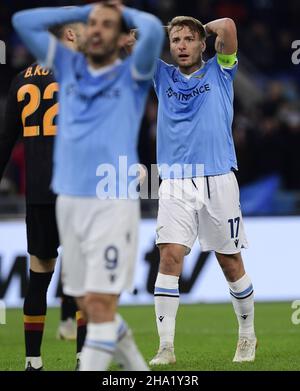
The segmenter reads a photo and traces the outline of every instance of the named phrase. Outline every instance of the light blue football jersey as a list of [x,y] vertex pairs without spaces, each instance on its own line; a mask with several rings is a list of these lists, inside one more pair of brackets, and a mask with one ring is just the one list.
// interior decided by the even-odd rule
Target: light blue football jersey
[[[151,81],[138,82],[132,78],[130,58],[112,68],[100,76],[92,76],[88,71],[86,61],[83,55],[69,51],[59,45],[57,49],[54,63],[57,77],[60,87],[59,95],[60,109],[58,120],[58,133],[55,141],[53,177],[52,186],[55,193],[80,196],[96,196],[97,187],[101,179],[113,180],[108,186],[112,186],[110,196],[126,194],[126,187],[130,178],[127,173],[124,159],[119,167],[119,157],[126,157],[128,170],[131,165],[138,163],[137,149],[138,133]],[[109,171],[114,168],[117,176],[115,181],[113,172]],[[97,168],[102,164],[102,169]],[[63,77],[59,77],[62,72]]]
[[117,198],[138,197],[137,187],[138,183],[138,160],[137,151],[138,133],[157,58],[160,54],[164,38],[163,24],[154,16],[134,9],[124,7],[122,13],[123,17],[128,25],[138,27],[139,37],[132,54],[123,62],[113,64],[97,76],[90,70],[86,59],[83,54],[68,49],[55,39],[48,31],[49,26],[77,21],[86,22],[93,6],[89,6],[66,8],[61,7],[32,9],[18,12],[13,17],[13,25],[26,45],[36,58],[44,64],[54,68],[56,78],[60,85],[59,98],[58,132],[55,140],[52,188],[58,194],[105,198]]
[[[158,110],[157,141],[157,157],[161,179],[219,175],[228,173],[232,168],[237,169],[237,163],[232,134],[233,106],[233,81],[237,68],[237,63],[230,69],[221,67],[217,61],[217,54],[211,59],[206,62],[203,67],[192,75],[189,79],[180,72],[175,66],[167,64],[159,59],[154,77],[154,85],[159,102]],[[171,165],[176,165],[181,168],[170,172]],[[200,165],[200,171],[198,170],[196,165]]]

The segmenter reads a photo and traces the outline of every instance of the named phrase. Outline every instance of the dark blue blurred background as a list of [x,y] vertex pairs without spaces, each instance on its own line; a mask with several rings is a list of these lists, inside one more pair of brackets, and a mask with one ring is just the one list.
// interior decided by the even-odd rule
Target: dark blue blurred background
[[[243,1],[233,0],[186,0],[182,1],[168,0],[133,0],[124,2],[128,5],[152,12],[161,18],[165,24],[175,15],[190,15],[199,19],[204,23],[217,18],[230,17],[237,23],[239,43],[239,70],[235,83],[235,116],[233,130],[239,165],[238,179],[241,187],[241,201],[244,214],[251,215],[272,215],[299,214],[300,210],[300,65],[292,64],[292,42],[300,39],[299,19],[300,13],[300,1],[252,0]],[[13,76],[31,63],[32,59],[12,29],[10,21],[12,14],[17,10],[39,6],[57,6],[87,3],[91,1],[22,1],[0,0],[0,39],[5,41],[7,49],[7,65],[0,65],[0,127],[3,126],[3,114],[7,92]],[[15,200],[20,200],[20,195],[24,194],[24,158],[22,143],[18,143],[15,149],[4,179],[0,186],[0,212],[20,210],[13,207]],[[156,97],[151,93],[142,127],[139,146],[141,162],[150,167],[151,163],[155,163],[156,115]],[[156,203],[144,202],[143,209],[145,213],[155,215]],[[207,57],[213,55],[213,39],[208,44]],[[169,62],[167,41],[164,56]]]

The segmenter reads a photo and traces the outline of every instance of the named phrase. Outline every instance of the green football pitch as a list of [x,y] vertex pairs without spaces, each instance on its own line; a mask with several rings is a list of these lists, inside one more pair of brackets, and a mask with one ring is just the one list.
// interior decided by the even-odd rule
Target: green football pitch
[[[300,325],[294,325],[291,321],[292,310],[291,303],[258,303],[256,307],[256,327],[258,342],[257,356],[255,363],[232,363],[236,344],[237,322],[230,304],[213,304],[181,305],[178,312],[175,346],[177,361],[176,365],[159,367],[159,370],[209,371],[216,370],[264,370],[300,370]],[[0,371],[24,370],[24,350],[22,316],[22,310],[8,309],[6,316],[6,325],[0,325]],[[48,311],[42,351],[45,370],[59,371],[64,370],[74,370],[75,362],[75,342],[60,341],[55,338],[59,317],[59,309],[49,309]],[[151,305],[141,307],[121,307],[120,312],[133,329],[136,341],[147,361],[151,359],[156,351],[158,342],[154,314],[154,309]]]

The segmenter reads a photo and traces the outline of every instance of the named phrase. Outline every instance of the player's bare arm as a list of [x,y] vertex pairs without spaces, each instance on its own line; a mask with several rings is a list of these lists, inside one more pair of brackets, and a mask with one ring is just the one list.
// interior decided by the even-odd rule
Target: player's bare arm
[[223,19],[218,19],[210,22],[205,25],[205,29],[207,36],[213,35],[217,35],[215,43],[215,48],[218,53],[222,54],[229,55],[233,54],[237,52],[238,43],[237,38],[237,32],[235,23],[232,19],[228,18],[221,18]]

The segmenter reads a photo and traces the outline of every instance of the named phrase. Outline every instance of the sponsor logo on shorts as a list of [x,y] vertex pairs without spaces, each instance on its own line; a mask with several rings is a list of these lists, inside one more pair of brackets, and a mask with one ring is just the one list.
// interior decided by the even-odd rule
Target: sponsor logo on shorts
[[111,274],[110,276],[110,280],[113,284],[114,283],[116,279],[116,275],[115,274]]

